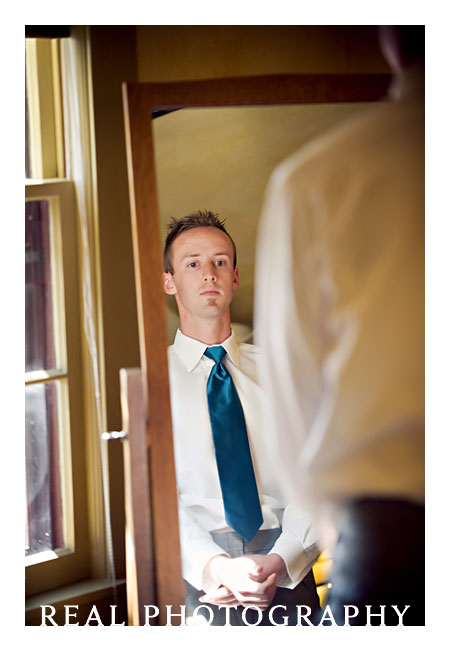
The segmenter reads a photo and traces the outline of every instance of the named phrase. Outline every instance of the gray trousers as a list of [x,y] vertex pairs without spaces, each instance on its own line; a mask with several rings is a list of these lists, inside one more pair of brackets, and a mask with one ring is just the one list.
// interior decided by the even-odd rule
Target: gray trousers
[[[262,612],[261,621],[257,624],[261,613],[253,609],[241,607],[220,607],[210,604],[203,604],[197,600],[204,594],[185,581],[186,595],[186,623],[191,625],[208,623],[212,626],[224,626],[227,622],[233,626],[258,625],[270,626],[283,623],[287,621],[287,625],[297,625],[297,605],[305,605],[311,608],[311,621],[320,608],[319,600],[312,571],[311,570],[294,589],[277,588],[272,602],[269,608]],[[211,534],[215,542],[233,558],[247,554],[265,554],[269,553],[280,534],[281,528],[258,531],[251,541],[247,542],[235,532]],[[274,624],[269,620],[269,611],[278,605],[285,607],[271,611]],[[198,609],[194,618],[194,609]]]

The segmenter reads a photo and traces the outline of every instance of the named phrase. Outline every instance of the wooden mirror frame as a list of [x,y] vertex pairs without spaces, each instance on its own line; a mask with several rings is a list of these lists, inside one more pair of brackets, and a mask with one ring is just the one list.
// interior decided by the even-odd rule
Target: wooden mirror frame
[[[182,578],[178,523],[177,495],[174,463],[167,356],[166,310],[161,275],[163,270],[152,127],[152,112],[184,108],[276,105],[374,101],[385,98],[391,78],[389,74],[326,74],[320,75],[278,75],[164,83],[124,83],[123,88],[127,158],[130,200],[141,363],[147,418],[147,442],[149,453],[148,481],[150,492],[153,546],[149,538],[144,554],[149,560],[153,550],[156,599],[161,615],[157,623],[164,626],[166,605],[172,605],[173,613],[180,613],[179,606],[184,603],[184,583]],[[134,545],[146,546],[146,540],[134,541]]]

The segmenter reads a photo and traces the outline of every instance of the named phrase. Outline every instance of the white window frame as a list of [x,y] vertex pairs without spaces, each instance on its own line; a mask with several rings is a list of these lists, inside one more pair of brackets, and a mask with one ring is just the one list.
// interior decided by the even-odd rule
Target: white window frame
[[27,90],[29,113],[29,127],[31,176],[36,179],[53,178],[63,178],[65,174],[63,127],[63,117],[61,87],[59,39],[26,39],[26,72],[28,81]]

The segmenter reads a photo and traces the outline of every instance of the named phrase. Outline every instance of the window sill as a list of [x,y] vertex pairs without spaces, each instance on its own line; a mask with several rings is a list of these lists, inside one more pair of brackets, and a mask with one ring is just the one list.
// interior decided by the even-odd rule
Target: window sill
[[40,552],[33,553],[25,557],[25,568],[47,562],[57,560],[62,557],[67,556],[73,554],[73,550],[69,549],[59,549],[57,550],[48,550]]
[[[116,623],[120,623],[126,620],[126,579],[116,581],[117,604],[115,601],[113,581],[106,579],[82,581],[27,598],[25,602],[25,626],[40,626],[42,622],[42,616],[41,605],[52,606],[55,610],[53,618],[58,625],[64,625],[66,615],[64,605],[71,605],[78,606],[77,617],[72,614],[70,624],[78,623],[83,626],[93,607],[95,605],[102,622],[106,626],[111,624],[111,606],[117,605]],[[91,622],[95,625],[96,621],[94,617]],[[46,611],[50,614],[50,608]],[[46,625],[52,625],[50,621]]]
[[51,178],[25,178],[25,186],[36,186],[54,184],[62,184],[73,183],[70,179],[63,177],[53,177]]

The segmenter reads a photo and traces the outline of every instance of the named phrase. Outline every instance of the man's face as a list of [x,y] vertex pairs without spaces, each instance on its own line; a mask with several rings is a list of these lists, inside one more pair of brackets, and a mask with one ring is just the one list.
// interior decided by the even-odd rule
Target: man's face
[[233,268],[233,258],[234,254],[232,242],[228,236],[220,230],[214,227],[199,227],[184,232],[175,239],[171,248],[171,259],[174,273],[164,273],[164,288],[167,293],[175,296],[181,319],[187,318],[196,319],[200,318],[209,319],[219,318],[228,310],[235,290],[239,284],[238,268]]

